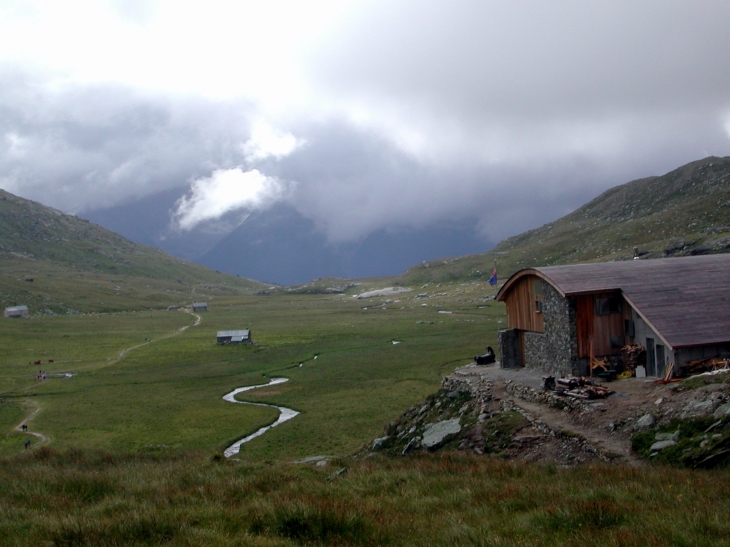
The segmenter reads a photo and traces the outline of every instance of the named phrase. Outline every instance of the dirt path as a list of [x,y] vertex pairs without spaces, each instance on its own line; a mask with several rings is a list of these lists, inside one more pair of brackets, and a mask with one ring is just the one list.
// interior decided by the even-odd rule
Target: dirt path
[[[498,399],[511,401],[514,406],[528,413],[532,418],[542,421],[553,430],[571,436],[579,436],[603,454],[610,454],[618,456],[628,464],[638,464],[639,460],[632,452],[629,438],[624,438],[624,436],[612,435],[601,429],[580,423],[574,418],[573,414],[538,403],[526,401],[515,397],[507,393],[504,381],[499,381],[494,384],[493,393]],[[601,412],[601,410],[593,410],[589,412]]]
[[[23,432],[23,426],[28,424],[31,420],[33,420],[42,409],[41,405],[37,401],[30,399],[24,399],[21,403],[34,406],[34,410],[19,423],[14,429],[17,433],[31,435],[39,439],[39,442],[32,446],[33,448],[47,445],[51,443],[51,438],[42,433],[28,430]],[[154,342],[154,340],[123,349],[116,357],[98,368],[104,368],[118,362],[124,358],[127,353],[133,350],[147,345]],[[202,320],[200,315],[184,310],[187,313],[195,317],[195,321],[193,325],[187,325],[180,328],[170,334],[157,339],[156,341],[167,339],[180,334],[192,326],[198,326]],[[38,384],[28,387],[24,391],[31,389],[47,380],[41,380]]]
[[26,435],[30,435],[35,437],[40,440],[31,447],[35,448],[49,444],[51,440],[49,437],[42,433],[29,430],[23,431],[23,425],[27,426],[35,417],[40,412],[42,408],[38,402],[27,399],[22,402],[34,406],[34,409],[13,429],[17,432]]
[[111,360],[103,366],[105,367],[118,362],[124,358],[127,353],[131,351],[158,341],[167,339],[176,336],[180,334],[192,326],[193,327],[198,326],[201,322],[201,316],[186,309],[185,308],[184,312],[189,314],[196,318],[196,319],[193,325],[187,325],[182,327],[170,334],[154,340],[123,349],[118,355],[117,357]]
[[287,382],[289,378],[273,378],[266,384],[257,385],[238,388],[223,396],[223,399],[232,403],[271,407],[279,410],[280,414],[277,420],[273,423],[267,426],[262,427],[252,434],[245,437],[234,443],[224,451],[224,457],[229,458],[239,453],[241,445],[250,441],[262,435],[270,429],[297,416],[299,412],[289,408],[269,404],[240,401],[234,398],[237,394],[242,392]]

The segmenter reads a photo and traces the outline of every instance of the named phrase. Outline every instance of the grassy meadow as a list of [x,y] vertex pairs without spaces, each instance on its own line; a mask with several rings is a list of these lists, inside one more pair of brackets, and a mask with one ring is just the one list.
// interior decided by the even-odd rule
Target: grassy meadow
[[[282,292],[265,296],[221,297],[209,301],[209,311],[200,314],[202,321],[194,327],[195,317],[185,312],[152,311],[36,317],[0,322],[0,363],[1,453],[8,456],[21,451],[26,437],[12,430],[22,414],[41,408],[28,427],[50,437],[53,449],[94,449],[118,451],[202,450],[213,454],[276,418],[276,409],[226,403],[221,397],[236,387],[266,383],[270,377],[285,376],[290,382],[246,393],[245,400],[279,404],[302,412],[299,416],[244,447],[242,456],[258,459],[285,460],[315,455],[347,455],[378,434],[387,423],[437,389],[442,376],[495,342],[501,311],[497,304],[480,301],[494,292],[487,284],[452,285],[429,299],[416,299],[413,291],[384,305],[386,298],[356,299],[349,295],[305,295]],[[251,328],[255,346],[216,346],[216,330]],[[42,383],[34,378],[40,368],[49,375]],[[437,313],[446,306],[451,314]]]
[[[500,322],[504,324],[503,308],[489,299],[495,290],[482,282],[424,286],[398,296],[357,300],[350,295],[300,294],[282,289],[260,296],[216,296],[198,324],[190,312],[153,310],[34,317],[0,322],[0,545],[110,546],[131,545],[207,546],[370,545],[601,546],[725,545],[730,532],[728,470],[696,471],[655,465],[638,468],[590,466],[567,469],[450,452],[396,458],[351,456],[359,447],[377,437],[390,421],[437,390],[442,376],[494,343]],[[228,445],[277,419],[276,409],[227,403],[220,397],[237,387],[267,383],[268,378],[284,376],[289,382],[244,393],[241,400],[271,403],[297,409],[301,414],[242,447],[240,454],[227,460],[220,455]],[[251,328],[256,346],[216,346],[216,330]],[[31,412],[30,429],[49,436],[49,444],[13,430]],[[293,462],[316,454],[333,456],[324,467]],[[35,379],[41,367],[49,377],[44,382]],[[359,292],[372,288],[366,284],[349,290]],[[27,438],[33,442],[33,450],[22,448]]]
[[182,546],[395,545],[562,546],[724,546],[730,533],[728,471],[701,472],[654,467],[639,469],[602,466],[565,469],[542,465],[516,464],[500,460],[455,453],[392,459],[379,457],[358,461],[333,461],[326,467],[286,463],[212,459],[202,454],[116,453],[72,450],[61,453],[43,448],[31,454],[4,459],[0,474],[0,544],[75,546],[157,545]]

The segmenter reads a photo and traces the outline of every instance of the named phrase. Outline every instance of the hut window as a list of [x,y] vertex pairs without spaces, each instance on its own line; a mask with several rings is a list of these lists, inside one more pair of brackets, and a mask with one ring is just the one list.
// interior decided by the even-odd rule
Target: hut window
[[616,296],[611,296],[613,297],[601,298],[596,299],[595,304],[595,311],[596,315],[607,315],[612,314],[621,313],[621,302],[620,298]]
[[543,309],[543,289],[542,280],[538,278],[534,282],[535,304],[535,309],[536,313],[542,313]]

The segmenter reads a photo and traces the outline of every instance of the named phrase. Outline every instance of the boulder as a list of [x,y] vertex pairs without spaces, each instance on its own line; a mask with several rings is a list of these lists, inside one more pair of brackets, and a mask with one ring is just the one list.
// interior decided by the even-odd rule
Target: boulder
[[680,431],[678,430],[672,433],[658,433],[654,436],[656,441],[666,441],[670,440],[676,442],[679,440],[680,435]]
[[403,457],[404,456],[420,447],[420,438],[418,437],[414,437],[416,438],[411,439],[409,443],[405,446],[402,452]]
[[388,435],[383,437],[379,438],[378,438],[373,441],[372,450],[375,451],[382,450],[389,439]]
[[426,449],[435,449],[449,440],[459,433],[462,430],[458,419],[453,419],[429,424],[424,431],[421,443]]
[[730,415],[730,403],[726,403],[717,408],[713,414],[713,418],[720,419],[729,415]]
[[638,431],[649,429],[655,425],[656,421],[654,417],[650,414],[646,414],[639,419],[638,419],[634,427],[635,430]]
[[651,452],[656,452],[668,447],[673,446],[677,444],[675,441],[671,440],[665,440],[663,441],[659,441],[654,443],[650,448]]
[[705,415],[713,412],[714,407],[715,403],[712,399],[708,399],[703,401],[689,403],[683,410],[685,414],[694,415]]

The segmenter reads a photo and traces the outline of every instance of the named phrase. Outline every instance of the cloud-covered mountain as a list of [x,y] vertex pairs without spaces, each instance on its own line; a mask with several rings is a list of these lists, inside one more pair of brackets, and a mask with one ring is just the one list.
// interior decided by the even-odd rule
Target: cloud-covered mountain
[[197,261],[214,269],[263,281],[287,285],[296,284],[323,277],[343,277],[356,278],[395,275],[403,272],[412,265],[426,260],[485,251],[494,245],[475,234],[476,219],[468,219],[455,222],[441,222],[418,229],[407,227],[377,230],[359,241],[334,244],[329,242],[313,221],[305,218],[291,206],[279,205],[267,210],[254,213]]
[[[266,209],[253,212],[238,226],[218,222],[199,225],[190,231],[170,230],[170,212],[181,196],[179,192],[169,191],[133,203],[84,214],[88,219],[135,241],[158,247],[176,256],[202,264],[219,271],[271,283],[287,285],[302,283],[319,277],[347,277],[356,278],[395,275],[420,262],[444,257],[483,252],[493,247],[493,243],[478,234],[479,219],[471,218],[436,222],[422,227],[396,226],[377,230],[358,240],[332,243],[320,226],[288,204],[278,204]],[[231,222],[239,222],[241,218],[232,218]]]

